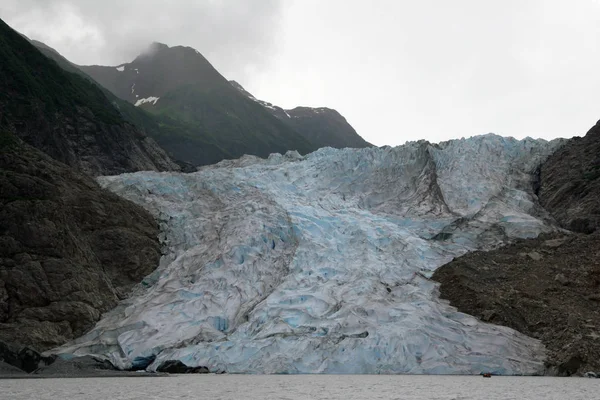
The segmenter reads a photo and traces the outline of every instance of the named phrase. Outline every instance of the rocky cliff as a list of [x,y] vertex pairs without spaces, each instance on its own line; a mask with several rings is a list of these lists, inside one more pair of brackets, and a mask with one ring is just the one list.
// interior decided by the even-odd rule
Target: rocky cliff
[[557,220],[565,228],[577,232],[590,233],[600,228],[600,120],[583,138],[577,137],[570,140],[567,144],[552,155],[540,168],[540,181],[538,191],[540,202]]
[[84,333],[99,319],[101,314],[113,308],[119,300],[125,298],[134,284],[157,267],[160,256],[160,247],[157,240],[158,228],[153,218],[140,207],[100,188],[91,178],[74,170],[5,132],[0,134],[0,341],[28,345],[40,350],[52,348]]

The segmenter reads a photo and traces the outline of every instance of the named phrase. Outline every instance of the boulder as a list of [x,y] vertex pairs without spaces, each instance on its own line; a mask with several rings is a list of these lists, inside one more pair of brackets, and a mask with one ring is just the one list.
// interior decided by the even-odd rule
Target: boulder
[[559,283],[563,285],[568,285],[569,281],[565,276],[565,275],[561,273],[557,273],[554,279],[554,280]]
[[37,369],[42,366],[46,366],[51,364],[55,361],[55,357],[45,357],[41,355],[33,349],[28,347],[22,347],[11,345],[0,341],[0,362],[10,365],[22,371],[29,373]]
[[195,367],[190,367],[186,365],[182,362],[178,360],[168,360],[161,363],[157,368],[157,372],[165,372],[175,374],[205,373],[209,373],[210,372],[208,368],[203,366]]

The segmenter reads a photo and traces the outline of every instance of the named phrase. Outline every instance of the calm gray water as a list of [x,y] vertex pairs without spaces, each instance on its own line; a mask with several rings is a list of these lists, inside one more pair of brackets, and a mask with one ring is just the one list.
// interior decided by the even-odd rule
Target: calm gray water
[[329,375],[271,376],[227,375],[188,375],[156,378],[96,378],[0,380],[0,399],[66,399],[119,400],[142,399],[146,400],[159,399],[226,399],[263,400],[272,399],[283,400],[342,399],[346,400],[361,399],[434,399],[438,400],[455,399],[480,399],[559,400],[600,399],[600,379],[529,377],[494,377],[487,379],[477,376],[415,376]]

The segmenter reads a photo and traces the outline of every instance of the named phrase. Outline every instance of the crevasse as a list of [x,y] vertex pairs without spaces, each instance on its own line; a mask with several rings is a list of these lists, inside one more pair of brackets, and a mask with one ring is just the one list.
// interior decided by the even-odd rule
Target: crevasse
[[544,349],[539,342],[507,328],[491,325],[459,312],[440,299],[436,284],[428,279],[436,268],[465,252],[498,246],[516,238],[528,238],[555,229],[532,191],[533,170],[559,145],[560,141],[523,140],[487,135],[435,144],[422,141],[395,147],[338,150],[325,148],[303,157],[294,152],[272,155],[266,160],[250,156],[209,166],[191,174],[144,172],[99,178],[100,185],[147,208],[160,222],[164,254],[157,270],[145,278],[128,299],[106,315],[88,334],[56,350],[66,356],[88,354],[103,355],[122,368],[136,367],[154,370],[163,360],[178,359],[188,365],[240,373],[420,373],[467,374],[489,371],[500,374],[538,374],[543,372]]

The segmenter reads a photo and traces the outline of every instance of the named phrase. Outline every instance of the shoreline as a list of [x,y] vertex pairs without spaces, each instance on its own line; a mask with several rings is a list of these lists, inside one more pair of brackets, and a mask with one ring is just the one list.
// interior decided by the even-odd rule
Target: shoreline
[[[481,377],[481,375],[447,374],[349,374],[234,374],[220,374],[216,373],[198,374],[174,373],[163,373],[159,372],[155,373],[147,372],[121,371],[111,371],[113,372],[101,373],[63,374],[17,374],[13,375],[7,374],[0,374],[0,380],[23,379],[63,379],[86,378],[140,378],[145,377],[158,378],[188,376],[227,375],[250,376],[348,376],[392,376],[445,377],[451,376],[472,377]],[[573,375],[569,376],[545,375],[492,375],[492,378],[515,378],[519,377],[526,378],[576,378],[595,379],[590,377]]]
[[76,378],[134,378],[149,377],[156,378],[167,377],[180,374],[156,373],[150,373],[146,372],[142,373],[125,371],[113,371],[115,372],[103,373],[93,373],[71,374],[17,374],[13,375],[7,374],[0,374],[0,380],[21,379],[42,379],[65,378],[69,379]]

